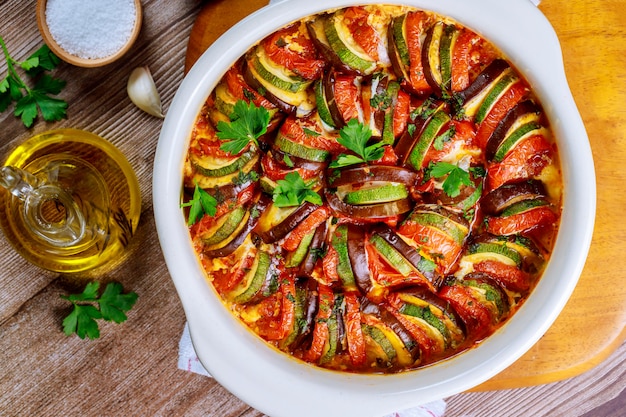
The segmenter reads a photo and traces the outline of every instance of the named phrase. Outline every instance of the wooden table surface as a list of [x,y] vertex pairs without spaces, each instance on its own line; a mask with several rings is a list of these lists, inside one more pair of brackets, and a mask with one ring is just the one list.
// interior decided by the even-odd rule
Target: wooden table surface
[[[32,135],[54,128],[71,127],[92,131],[110,140],[126,155],[137,174],[142,192],[142,217],[127,260],[97,279],[118,281],[140,296],[126,323],[101,325],[102,336],[94,341],[64,336],[60,327],[69,305],[59,297],[84,285],[80,279],[43,271],[25,262],[0,235],[0,416],[97,415],[149,415],[258,416],[262,415],[233,396],[213,380],[177,369],[178,343],[186,320],[158,246],[152,211],[152,168],[154,153],[162,121],[137,110],[126,95],[126,82],[132,68],[144,65],[150,66],[166,110],[179,86],[197,41],[186,51],[195,22],[211,10],[229,8],[231,17],[237,13],[234,0],[194,1],[143,0],[144,22],[138,41],[124,59],[105,67],[90,70],[63,64],[52,74],[67,81],[67,86],[59,96],[69,103],[68,118],[54,124],[38,120],[29,131],[8,110],[0,114],[0,155],[4,155]],[[626,240],[626,222],[620,220],[626,197],[620,188],[626,181],[622,162],[626,156],[626,17],[623,0],[544,0],[540,7],[553,24],[561,40],[568,79],[589,134],[596,165],[598,188],[598,216],[589,259],[579,286],[557,322],[531,351],[508,369],[479,388],[484,392],[464,393],[447,399],[447,416],[524,416],[533,415],[568,416],[618,416],[626,407],[622,392],[626,379],[625,311],[626,293],[620,251]],[[35,18],[35,0],[5,0],[0,2],[0,34],[14,57],[24,59],[42,44]],[[207,20],[208,24],[226,28],[230,22],[218,16]],[[6,64],[0,57],[0,80],[6,73]],[[250,0],[245,7],[258,7],[259,0]]]

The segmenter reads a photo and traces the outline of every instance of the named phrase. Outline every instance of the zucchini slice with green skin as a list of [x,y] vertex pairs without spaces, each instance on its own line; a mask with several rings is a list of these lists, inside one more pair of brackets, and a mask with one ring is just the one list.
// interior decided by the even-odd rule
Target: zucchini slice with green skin
[[315,230],[305,234],[295,251],[289,253],[286,258],[285,265],[287,268],[291,268],[298,267],[303,261],[307,255],[312,241],[315,234]]
[[443,21],[439,21],[428,29],[422,50],[422,61],[424,69],[424,74],[427,81],[437,96],[441,96],[442,92],[441,85],[442,87],[441,61],[440,48],[444,31],[446,25]]
[[377,187],[360,189],[358,190],[347,192],[344,198],[344,202],[348,204],[359,205],[363,205],[389,202],[403,199],[409,196],[408,190],[404,184],[394,183],[388,183]]
[[478,299],[492,311],[494,317],[498,322],[508,313],[510,306],[508,297],[499,285],[489,275],[481,273],[472,273],[467,275],[462,280],[456,281],[461,285],[472,288]]
[[329,159],[331,153],[326,150],[311,147],[293,141],[281,133],[279,132],[275,140],[274,146],[285,153],[304,159],[316,162],[324,162]]
[[311,81],[305,79],[292,73],[288,70],[273,63],[267,56],[263,47],[259,45],[252,54],[248,57],[249,65],[253,67],[257,74],[263,79],[279,89],[296,93],[304,90],[310,85]]
[[244,278],[242,287],[236,293],[234,299],[235,303],[244,304],[252,300],[262,289],[267,277],[271,263],[271,257],[266,251],[259,251],[251,269]]
[[356,290],[357,288],[354,274],[352,268],[348,252],[348,225],[338,225],[332,233],[331,246],[334,248],[338,255],[337,273],[342,283],[344,290],[349,291]]
[[507,246],[505,242],[500,242],[494,241],[490,242],[476,242],[469,245],[468,250],[468,254],[464,255],[462,261],[469,261],[476,263],[486,260],[491,259],[497,260],[505,264],[520,267],[522,263],[522,257],[519,252]]
[[382,257],[402,275],[408,277],[415,268],[409,262],[401,253],[388,243],[385,239],[378,235],[375,234],[370,237],[370,242]]
[[[323,123],[332,129],[336,129],[336,125],[332,115],[330,107],[327,100],[326,93],[326,89],[322,80],[317,80],[314,85],[314,89],[317,107],[318,114]],[[325,74],[324,78],[328,77]]]
[[221,161],[217,161],[212,158],[202,158],[192,153],[190,159],[194,168],[202,175],[209,177],[220,177],[238,172],[258,154],[253,149],[245,152],[235,159],[226,164],[219,166]]
[[241,224],[244,220],[246,214],[246,210],[243,206],[239,206],[232,211],[223,215],[222,218],[218,219],[218,226],[211,235],[205,238],[201,238],[205,245],[215,245],[221,243],[236,232]]
[[505,60],[499,59],[495,59],[492,63],[487,66],[466,89],[459,93],[459,97],[463,100],[463,111],[464,115],[470,118],[475,117],[477,111],[480,106],[487,95],[492,89],[495,84],[506,74],[510,72],[511,68]]
[[440,110],[434,114],[422,131],[417,142],[409,154],[408,161],[416,170],[422,169],[424,158],[435,139],[450,120],[450,116],[444,111]]
[[253,158],[247,162],[244,166],[232,173],[220,176],[210,176],[204,175],[200,172],[196,171],[192,179],[193,183],[198,185],[201,189],[212,189],[232,184],[234,179],[235,180],[242,174],[248,174],[252,171],[258,170],[259,160],[260,159],[259,154],[255,152]]
[[491,109],[502,95],[514,84],[520,79],[511,70],[502,76],[489,90],[481,104],[478,108],[475,115],[474,120],[475,124],[480,124],[485,118]]
[[454,24],[449,24],[444,27],[439,51],[440,57],[441,86],[442,90],[449,92],[451,91],[452,72],[452,58],[455,44],[460,32]]
[[376,61],[371,59],[356,43],[353,39],[351,34],[342,22],[343,18],[343,14],[337,13],[325,19],[324,26],[324,31],[330,47],[344,64],[351,68],[356,72],[362,75],[366,75],[370,74],[376,69],[377,65]]
[[469,226],[465,220],[442,206],[434,205],[419,205],[414,210],[409,217],[409,219],[425,226],[432,227],[438,229],[447,235],[461,247],[469,233]]
[[[377,327],[372,325],[362,324],[362,330],[363,334],[368,336],[374,342],[379,346],[381,352],[384,353],[387,364],[386,363],[387,367],[391,367],[395,359],[396,359],[397,353],[391,342],[387,337],[384,332]],[[371,348],[370,352],[374,350]]]
[[531,199],[525,200],[515,203],[503,210],[499,217],[506,217],[518,214],[537,208],[537,207],[548,206],[551,204],[545,200],[541,198],[537,198],[535,199]]

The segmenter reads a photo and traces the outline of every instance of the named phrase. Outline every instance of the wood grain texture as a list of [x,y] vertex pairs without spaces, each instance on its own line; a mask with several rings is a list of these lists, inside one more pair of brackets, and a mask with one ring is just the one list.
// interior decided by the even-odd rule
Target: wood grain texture
[[[101,326],[102,338],[92,341],[62,335],[61,321],[70,306],[58,296],[83,287],[84,280],[38,270],[19,257],[0,234],[0,416],[160,416],[257,417],[263,415],[230,394],[214,380],[177,369],[178,343],[186,320],[159,248],[152,211],[152,165],[162,121],[142,113],[131,104],[124,89],[131,69],[146,64],[152,71],[166,111],[184,75],[193,26],[203,10],[217,4],[235,4],[235,0],[204,2],[197,0],[143,0],[144,24],[136,45],[122,60],[103,68],[85,69],[62,64],[53,74],[69,82],[60,96],[69,102],[68,119],[53,124],[38,120],[30,131],[8,111],[0,113],[0,154],[4,155],[32,135],[54,128],[71,127],[89,130],[110,140],[126,155],[137,174],[142,192],[142,217],[127,258],[121,265],[97,277],[104,281],[116,280],[140,296],[126,323],[118,325],[108,323]],[[624,15],[620,1],[544,0],[542,9],[553,22],[563,42],[566,65],[572,86],[581,84],[585,89],[573,91],[588,129],[597,162],[600,216],[590,256],[598,258],[597,264],[588,263],[585,272],[604,286],[574,295],[580,303],[600,297],[601,302],[584,310],[580,318],[560,319],[555,325],[567,330],[556,354],[565,357],[576,354],[576,343],[583,348],[595,342],[588,337],[599,326],[607,335],[598,344],[617,338],[602,322],[625,304],[608,296],[607,287],[618,296],[623,286],[608,285],[606,278],[623,283],[623,272],[616,269],[626,227],[614,205],[623,198],[620,187],[624,182],[624,111],[625,93]],[[582,416],[606,417],[610,414],[590,414],[607,404],[625,404],[618,396],[626,380],[626,345],[621,345],[605,362],[580,376],[551,384],[508,390],[467,393],[448,398],[448,417],[475,416]],[[36,27],[35,0],[0,0],[0,34],[15,57],[25,58],[43,43]],[[594,325],[582,325],[583,313],[595,319]],[[596,356],[598,363],[610,353],[607,346]],[[0,78],[6,73],[6,65],[0,57]],[[236,9],[225,9],[234,24]],[[206,24],[226,24],[223,16]],[[526,363],[533,367],[532,355]]]

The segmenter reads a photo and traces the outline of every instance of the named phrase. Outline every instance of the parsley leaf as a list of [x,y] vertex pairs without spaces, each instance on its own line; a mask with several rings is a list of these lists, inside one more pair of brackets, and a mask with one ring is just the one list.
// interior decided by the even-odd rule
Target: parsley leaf
[[315,181],[313,180],[308,183],[305,183],[298,171],[294,171],[287,174],[283,180],[277,180],[277,185],[274,189],[273,194],[273,198],[274,204],[279,207],[285,207],[298,206],[306,201],[318,205],[322,205],[323,203],[320,195],[311,189]]
[[340,136],[337,140],[339,143],[355,153],[355,155],[340,154],[337,159],[331,162],[329,168],[336,168],[350,165],[378,160],[383,156],[384,152],[383,146],[386,145],[382,142],[377,142],[367,147],[367,143],[371,137],[372,133],[370,129],[356,119],[352,119],[340,130]]
[[62,298],[73,303],[73,311],[64,319],[62,324],[64,333],[68,336],[75,332],[82,340],[86,337],[93,340],[100,336],[100,331],[96,320],[100,319],[121,323],[127,320],[126,312],[132,308],[138,297],[136,293],[132,292],[125,294],[122,293],[123,289],[122,285],[118,283],[108,283],[102,295],[98,298],[98,293],[100,286],[100,282],[89,282],[81,294],[61,295]]
[[217,127],[217,137],[225,142],[219,148],[233,155],[238,155],[251,142],[258,148],[258,138],[267,132],[267,128],[269,124],[270,116],[269,111],[262,106],[258,107],[251,101],[249,105],[243,100],[238,100],[234,107],[233,112],[230,116],[230,123],[222,121],[218,122]]
[[218,201],[206,191],[203,189],[196,183],[193,196],[191,200],[180,205],[181,208],[186,207],[190,207],[188,219],[188,225],[190,226],[194,224],[206,214],[213,216],[216,214]]
[[[0,37],[0,45],[7,63],[7,75],[0,82],[0,112],[6,110],[12,103],[16,102],[14,113],[16,117],[20,117],[24,126],[28,128],[32,126],[40,111],[45,121],[57,121],[66,117],[67,102],[50,96],[59,94],[65,86],[65,81],[54,78],[43,72],[53,70],[60,61],[45,44],[24,61],[17,61],[10,56],[4,40]],[[18,69],[23,70],[35,83],[34,87],[30,87],[20,75]]]
[[462,185],[471,186],[472,184],[469,172],[451,163],[440,161],[442,162],[430,163],[427,169],[427,175],[432,178],[441,178],[447,175],[447,177],[442,184],[443,191],[450,197],[455,197],[459,195]]

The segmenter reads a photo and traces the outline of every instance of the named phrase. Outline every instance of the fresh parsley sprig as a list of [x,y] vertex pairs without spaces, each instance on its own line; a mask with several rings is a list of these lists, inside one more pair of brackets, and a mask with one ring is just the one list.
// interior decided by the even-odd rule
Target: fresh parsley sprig
[[378,142],[368,146],[367,144],[372,135],[372,131],[368,127],[361,123],[356,119],[351,119],[340,131],[340,136],[337,140],[339,143],[355,153],[357,155],[345,154],[340,154],[337,158],[329,164],[329,168],[338,168],[361,163],[365,163],[380,159],[384,153],[384,143]]
[[316,180],[305,182],[301,176],[296,170],[287,174],[283,180],[277,180],[277,185],[273,191],[273,198],[274,204],[279,207],[284,207],[299,206],[306,201],[319,205],[323,204],[321,196],[316,192],[311,189]]
[[119,324],[127,320],[126,312],[130,310],[137,300],[138,296],[135,292],[123,293],[123,288],[121,284],[113,282],[108,284],[102,294],[98,296],[100,286],[100,282],[89,282],[81,294],[61,295],[62,298],[73,303],[73,310],[63,321],[63,331],[68,337],[75,332],[82,340],[86,337],[93,340],[100,336],[100,331],[96,320],[101,319],[108,321],[112,321]]
[[447,162],[439,161],[441,162],[430,163],[426,170],[427,177],[432,178],[436,178],[438,179],[447,176],[442,184],[443,191],[449,196],[453,198],[459,195],[462,185],[470,186],[473,185],[469,172],[456,165]]
[[206,214],[213,216],[216,214],[218,203],[216,199],[203,189],[196,183],[192,199],[187,202],[181,204],[181,208],[190,207],[187,224],[190,226],[194,224]]
[[220,149],[233,155],[237,155],[252,142],[257,148],[259,147],[258,138],[267,132],[270,118],[269,112],[264,106],[257,107],[252,101],[248,104],[243,100],[238,100],[234,107],[233,112],[230,116],[230,122],[219,121],[217,125],[217,137],[225,142],[220,147]]
[[[59,58],[51,52],[45,44],[24,61],[18,61],[11,57],[4,41],[0,36],[0,46],[7,64],[7,75],[0,80],[0,112],[4,111],[15,101],[14,115],[20,118],[25,127],[30,128],[40,111],[45,121],[57,121],[66,117],[67,103],[62,99],[51,97],[60,93],[65,86],[65,81],[52,77],[44,72],[53,70],[60,62]],[[22,69],[34,83],[32,87],[19,75],[18,68]]]

